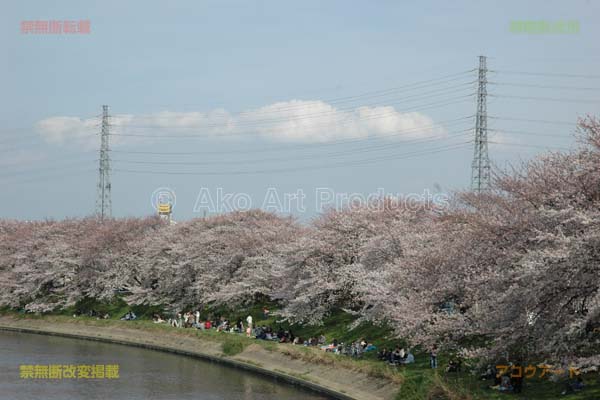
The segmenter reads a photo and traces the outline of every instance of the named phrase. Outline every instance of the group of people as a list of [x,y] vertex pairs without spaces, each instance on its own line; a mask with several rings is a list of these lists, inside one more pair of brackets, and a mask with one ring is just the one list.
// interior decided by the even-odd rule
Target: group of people
[[256,327],[252,335],[257,339],[275,341],[281,343],[286,343],[299,344],[301,339],[301,338],[294,335],[291,330],[284,330],[280,327],[276,332],[271,326],[264,325]]
[[523,378],[522,374],[513,374],[513,367],[517,369],[521,367],[518,363],[513,366],[512,367],[500,372],[494,367],[489,367],[484,376],[487,379],[493,379],[495,383],[489,388],[503,392],[521,393],[523,384]]
[[[305,338],[296,335],[290,330],[285,330],[281,327],[274,329],[269,325],[254,326],[253,317],[249,314],[245,320],[239,318],[234,322],[222,316],[215,319],[211,318],[202,321],[200,311],[178,312],[171,318],[165,320],[158,314],[154,314],[153,319],[154,323],[164,323],[177,328],[194,328],[204,330],[216,329],[221,332],[243,334],[261,340],[274,341],[280,343],[289,343],[295,345],[318,347],[324,351],[351,356],[358,359],[365,353],[377,350],[374,345],[363,338],[346,344],[340,343],[335,338],[328,344],[324,335],[313,336]],[[408,352],[406,357],[402,358],[404,363],[414,362],[414,356]],[[266,307],[262,309],[263,317],[268,317],[270,311]],[[394,363],[397,357],[393,356]]]
[[[521,364],[517,362],[516,364],[508,363],[509,367],[500,371],[494,366],[489,365],[485,371],[480,377],[483,380],[493,380],[493,383],[490,387],[491,389],[509,393],[521,393],[522,391],[524,377]],[[581,376],[582,375],[578,375],[570,378],[565,382],[565,389],[560,393],[564,395],[575,393],[584,389],[585,385]]]
[[251,336],[253,332],[253,321],[252,316],[249,315],[246,319],[246,326],[240,317],[233,325],[229,320],[222,316],[216,319],[210,318],[203,320],[199,310],[182,313],[178,312],[173,317],[166,320],[162,318],[159,314],[154,314],[153,319],[153,323],[166,323],[172,327],[181,328],[194,328],[204,330],[209,330],[213,328],[218,331],[234,333],[244,333],[248,336]]
[[119,319],[123,320],[128,321],[136,320],[137,318],[136,314],[132,311],[130,310],[124,315]]
[[73,315],[74,319],[81,316],[94,317],[97,319],[107,319],[110,317],[108,313],[103,314],[93,309],[90,310],[86,312],[80,311],[82,310],[77,309]]
[[[375,346],[364,338],[344,344],[335,339],[328,343],[324,335],[315,336],[303,339],[299,336],[295,336],[292,331],[281,328],[275,330],[270,326],[264,325],[255,327],[252,316],[248,315],[245,320],[239,318],[233,323],[223,316],[202,320],[200,310],[195,311],[177,312],[172,318],[164,319],[158,314],[153,315],[153,323],[164,323],[177,328],[192,328],[204,330],[215,329],[220,332],[244,334],[248,337],[253,337],[257,339],[273,341],[280,343],[289,343],[295,345],[311,346],[318,347],[323,351],[359,358],[366,353],[378,350]],[[377,353],[377,358],[392,365],[409,364],[416,362],[414,356],[409,350],[397,346],[394,350],[383,349]],[[128,321],[137,319],[136,313],[129,311],[120,319]],[[430,355],[432,368],[437,368],[436,352],[434,348]],[[460,370],[460,364],[448,366],[448,371]],[[269,311],[265,306],[261,312],[265,318],[269,316]]]
[[312,338],[313,342],[307,345],[320,345],[321,349],[328,352],[332,352],[336,354],[347,355],[356,358],[362,357],[364,353],[376,351],[376,347],[372,343],[368,343],[364,338],[344,344],[345,343],[339,343],[337,339],[333,339],[331,343],[327,344],[323,335],[318,338]]
[[386,362],[392,365],[410,364],[415,362],[415,358],[410,349],[406,350],[397,345],[393,351],[383,348],[378,354],[378,359]]

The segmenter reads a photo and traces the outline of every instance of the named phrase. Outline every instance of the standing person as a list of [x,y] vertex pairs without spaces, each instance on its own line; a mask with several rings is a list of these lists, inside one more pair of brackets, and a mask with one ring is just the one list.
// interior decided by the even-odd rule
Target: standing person
[[434,344],[430,352],[430,365],[432,369],[433,369],[437,368],[437,348]]
[[246,317],[247,325],[247,332],[249,329],[250,334],[247,336],[250,336],[252,332],[253,326],[253,319],[251,315],[248,315],[247,319]]

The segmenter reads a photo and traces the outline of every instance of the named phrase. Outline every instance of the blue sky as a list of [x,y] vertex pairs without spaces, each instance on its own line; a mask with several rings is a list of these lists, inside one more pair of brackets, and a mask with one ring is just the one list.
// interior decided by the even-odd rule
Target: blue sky
[[[223,1],[123,2],[29,1],[5,5],[2,15],[0,45],[5,61],[0,66],[0,161],[5,203],[0,217],[26,219],[59,218],[89,215],[94,210],[97,176],[98,118],[102,104],[109,104],[115,133],[147,136],[112,136],[113,215],[120,217],[152,214],[150,196],[159,186],[173,189],[177,196],[175,220],[202,216],[192,210],[203,187],[216,198],[218,187],[227,193],[247,193],[258,207],[271,187],[281,195],[302,190],[307,193],[305,219],[315,214],[315,188],[329,188],[336,193],[371,193],[382,187],[388,193],[445,192],[469,186],[472,148],[468,143],[475,107],[473,82],[479,54],[488,56],[489,101],[490,127],[490,147],[490,158],[500,167],[526,159],[545,150],[572,147],[572,126],[578,115],[597,114],[600,103],[599,3],[591,1],[424,1],[420,2],[276,1]],[[78,35],[21,34],[21,21],[91,20],[91,33]],[[509,31],[511,21],[578,21],[579,34],[516,34]]]

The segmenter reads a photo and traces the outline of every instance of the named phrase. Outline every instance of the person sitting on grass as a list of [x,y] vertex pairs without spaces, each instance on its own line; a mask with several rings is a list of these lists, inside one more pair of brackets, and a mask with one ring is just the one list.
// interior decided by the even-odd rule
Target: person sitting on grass
[[400,362],[401,358],[401,351],[398,345],[396,347],[392,353],[391,352],[390,358],[389,360],[390,364],[397,364]]
[[458,360],[450,359],[448,365],[446,369],[446,372],[460,372],[461,370],[461,361]]
[[496,380],[495,385],[490,387],[492,389],[497,390],[503,392],[509,392],[513,390],[510,379],[510,376],[506,373],[502,374],[500,373],[496,376]]
[[156,323],[162,323],[166,321],[164,320],[163,320],[159,314],[154,314],[153,317],[153,322]]
[[382,361],[387,361],[389,358],[389,352],[385,346],[379,353],[378,351],[378,359]]
[[318,344],[320,345],[324,345],[326,343],[326,339],[324,335],[321,334],[318,339]]
[[577,392],[578,392],[584,389],[585,385],[581,376],[579,374],[574,381],[567,381],[566,385],[566,389],[560,394],[564,395],[571,394]]
[[196,322],[195,321],[195,316],[193,313],[189,313],[188,316],[185,326],[187,328],[193,327],[194,326]]
[[510,381],[510,377],[508,375],[504,375],[501,379],[500,388],[499,390],[508,392],[513,390],[513,388]]
[[121,320],[132,321],[130,320],[135,320],[137,317],[133,311],[129,311],[121,318]]
[[489,380],[495,378],[496,374],[497,376],[497,371],[494,365],[488,365],[486,369],[480,376],[480,380]]
[[403,364],[410,364],[415,362],[414,356],[409,349],[406,354],[406,357],[400,362]]
[[256,333],[255,338],[257,339],[266,340],[267,338],[267,334],[263,328],[261,327],[257,327],[256,329]]

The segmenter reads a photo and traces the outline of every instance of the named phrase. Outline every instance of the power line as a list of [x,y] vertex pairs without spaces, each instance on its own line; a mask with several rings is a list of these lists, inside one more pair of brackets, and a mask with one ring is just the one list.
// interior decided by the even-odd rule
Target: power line
[[[397,110],[390,112],[370,115],[369,117],[357,117],[352,121],[351,116],[346,118],[345,120],[350,122],[371,120],[381,118],[399,113],[404,113],[421,111],[428,109],[448,106],[449,105],[455,105],[468,98],[472,98],[471,94],[468,95],[456,97],[437,102],[426,104],[421,108],[409,110]],[[111,134],[111,136],[137,137],[158,138],[186,138],[190,139],[209,138],[213,138],[233,136],[254,136],[247,132],[243,133],[234,133],[229,132],[225,133],[222,133],[210,135],[165,135],[143,134],[128,134],[121,133]],[[327,122],[329,123],[313,125],[313,127],[324,126],[331,126],[332,122]],[[337,125],[343,125],[344,120],[340,121],[332,121]],[[265,132],[254,132],[254,135],[260,135],[264,136]],[[174,130],[178,128],[170,128]],[[293,122],[293,119],[288,120]],[[201,128],[207,127],[206,125]]]
[[408,88],[416,86],[420,88],[422,85],[430,86],[426,84],[439,84],[444,82],[436,82],[442,80],[447,82],[457,80],[461,76],[467,75],[475,71],[476,69],[468,70],[446,75],[440,77],[416,82],[409,84],[393,87],[393,88],[376,91],[367,92],[360,95],[342,97],[335,99],[326,100],[327,103],[336,103],[342,100],[349,99],[362,98],[367,96],[376,95],[387,92],[394,92],[400,90],[404,90]]
[[[97,150],[93,150],[89,151],[85,151],[74,153],[61,154],[59,159],[51,158],[40,157],[29,161],[31,163],[52,162],[53,164],[58,163],[62,163],[66,161],[74,162],[79,160],[71,160],[71,158],[87,154],[93,152],[97,152]],[[4,168],[18,166],[22,166],[24,161],[20,160],[19,161],[9,162],[0,162],[0,168]],[[79,161],[84,161],[83,159]]]
[[[416,127],[416,128],[401,130],[396,130],[382,135],[354,138],[334,140],[324,142],[312,143],[298,143],[272,147],[249,150],[249,149],[238,150],[214,151],[175,152],[158,152],[138,151],[110,150],[114,153],[135,154],[160,155],[185,155],[236,154],[254,152],[260,153],[265,152],[287,150],[295,150],[305,148],[325,147],[368,142],[378,140],[386,140],[406,135],[412,133],[417,133],[426,130],[446,127],[461,124],[474,117],[468,116],[449,120],[441,121],[438,123]],[[317,134],[312,134],[311,137]]]
[[489,143],[491,143],[501,145],[514,146],[525,147],[538,148],[548,150],[554,149],[559,150],[565,150],[567,151],[572,149],[570,149],[565,147],[557,146],[546,146],[527,144],[519,143],[503,142],[499,142],[489,141]]
[[561,86],[545,85],[529,84],[519,83],[497,82],[487,82],[490,84],[503,86],[522,87],[536,88],[547,89],[561,89],[568,90],[591,91],[600,91],[600,88],[596,87],[579,87]]
[[494,70],[494,72],[504,74],[530,75],[535,76],[559,77],[572,78],[598,79],[600,79],[600,75],[573,74],[561,73],[556,73],[534,72],[523,71],[507,70]]
[[330,158],[335,158],[337,157],[377,151],[393,150],[406,145],[419,144],[443,140],[453,139],[470,135],[471,129],[468,129],[457,132],[450,136],[441,136],[427,137],[410,141],[405,141],[393,144],[386,143],[374,146],[348,150],[315,155],[306,155],[298,157],[281,157],[254,159],[226,161],[225,160],[213,161],[155,161],[115,159],[111,161],[131,164],[154,165],[230,165],[285,161],[295,161],[321,159],[325,157]]
[[[434,102],[426,103],[414,106],[409,110],[396,110],[364,116],[358,116],[350,112],[356,109],[348,110],[334,110],[326,113],[329,115],[298,116],[291,118],[280,118],[276,120],[262,121],[249,121],[253,123],[236,122],[234,128],[252,127],[257,128],[270,129],[262,124],[271,125],[279,123],[300,122],[307,120],[322,118],[331,115],[338,117],[338,119],[315,125],[313,126],[319,126],[344,125],[345,122],[353,123],[357,121],[362,121],[382,118],[399,113],[417,112],[423,110],[457,104],[459,100],[472,97],[472,93],[461,96],[456,96],[442,99]],[[172,130],[208,128],[214,128],[231,127],[232,123],[211,124],[213,123],[199,126],[156,126],[150,125],[142,127],[145,129],[168,129]],[[219,136],[240,136],[249,135],[248,131],[244,132],[236,132],[220,133]],[[114,136],[148,136],[141,134],[119,133],[115,133]],[[398,103],[389,103],[386,106],[387,108]],[[178,135],[182,137],[192,137],[195,135]],[[118,126],[121,127],[130,128],[130,125]],[[133,126],[133,128],[141,128],[142,126]],[[158,138],[158,135],[153,136]]]
[[70,168],[70,169],[54,174],[38,176],[34,177],[30,179],[21,179],[9,181],[1,181],[1,185],[2,184],[6,186],[11,185],[15,185],[29,183],[42,181],[46,181],[53,178],[57,178],[62,179],[67,176],[73,176],[80,175],[86,173],[97,172],[97,169],[76,169]]
[[512,121],[517,121],[535,123],[549,124],[562,125],[575,126],[577,122],[559,121],[546,120],[534,119],[528,119],[520,118],[504,117],[492,116],[488,116],[488,118],[493,119],[505,120]]
[[497,129],[490,129],[488,130],[493,132],[500,133],[512,133],[526,135],[541,136],[554,137],[569,138],[570,136],[563,135],[559,134],[544,133],[515,130]]
[[[16,143],[12,143],[9,141],[5,141],[0,143],[0,154],[2,153],[11,152],[17,150],[29,149],[34,148],[38,148],[41,146],[47,146],[49,143],[45,141],[40,137],[38,141],[29,139],[26,140],[32,143],[20,143],[17,141]],[[70,140],[76,141],[82,139],[88,138],[92,136],[97,136],[97,134],[92,134],[90,135],[82,135],[71,137],[70,136]],[[10,147],[6,148],[2,147],[3,144],[16,144],[17,146]],[[21,144],[27,144],[27,146],[18,146]]]
[[[438,85],[462,79],[467,75],[471,74],[476,69],[472,69],[439,77],[411,83],[387,89],[366,92],[361,94],[321,100],[325,103],[330,104],[336,104],[363,99],[386,96],[390,95],[402,90],[415,90],[430,86]],[[258,110],[250,111],[247,110],[230,113],[239,116],[252,112],[253,113],[270,113],[274,111],[256,111]],[[287,111],[305,108],[303,105],[297,106],[290,105],[290,106],[279,108],[278,111]]]
[[43,167],[45,168],[38,168],[26,170],[11,171],[0,174],[0,177],[2,177],[32,173],[49,171],[54,170],[63,170],[67,171],[72,169],[72,167],[78,166],[90,163],[90,160],[80,160],[74,162],[68,163],[66,165]]
[[[439,85],[459,80],[472,73],[475,69],[471,69],[445,75],[435,78],[419,81],[382,90],[369,91],[361,94],[322,100],[321,101],[328,104],[335,104],[358,100],[392,95],[399,91],[406,90],[418,90],[425,87]],[[251,113],[254,115],[261,114],[271,114],[279,112],[283,112],[292,110],[305,109],[307,105],[300,105],[298,106],[290,105],[286,107],[280,107],[274,110],[267,110],[261,111],[260,108],[255,110],[246,110],[229,113],[228,115],[238,115],[240,116]],[[32,130],[32,127],[16,127],[4,128],[0,127],[0,131],[5,132],[24,130]],[[102,114],[84,118],[82,120],[88,120],[102,117]],[[33,138],[41,137],[37,134],[26,135]],[[449,90],[451,87],[436,89],[439,90]],[[94,136],[98,135],[96,132],[86,136]],[[95,127],[99,128],[101,126],[100,122]],[[150,126],[153,128],[161,128],[156,126]],[[93,128],[94,126],[89,126],[86,128]],[[463,85],[471,84],[468,82]],[[115,115],[113,118],[119,117]],[[173,127],[168,128],[173,130]],[[23,135],[18,136],[23,137]]]
[[[290,116],[285,116],[274,118],[261,119],[246,121],[242,125],[239,121],[237,124],[242,126],[274,123],[284,121],[309,119],[322,117],[336,114],[347,111],[353,111],[358,107],[370,107],[381,106],[381,103],[371,103],[348,106],[344,108],[333,108],[330,110]],[[433,97],[436,98],[442,95],[456,93],[458,88],[472,86],[474,82],[468,82],[444,88],[440,88],[417,94],[391,99],[387,99],[385,105],[388,106],[392,104],[399,104],[409,101],[417,101]],[[285,111],[285,108],[275,108],[277,109],[254,112],[255,110],[245,112],[236,116],[243,116],[243,114],[249,114],[256,115],[256,113],[272,114]],[[151,125],[146,125],[124,124],[126,128],[161,128],[161,126]],[[202,125],[204,127],[221,127],[231,121],[224,121],[226,122]],[[305,104],[297,108],[297,110],[308,110],[310,107]],[[227,113],[220,116],[230,118],[236,115]],[[154,120],[166,119],[171,117],[161,117],[153,116]],[[198,127],[184,127],[177,127],[177,129],[184,129],[189,128],[193,129]],[[332,104],[323,102],[324,105],[330,106]],[[219,117],[219,115],[212,115],[212,117]],[[171,129],[173,127],[165,127]]]
[[450,146],[445,146],[438,148],[425,151],[415,152],[361,160],[350,162],[342,162],[334,164],[313,165],[309,166],[278,169],[270,169],[247,171],[249,170],[226,171],[193,172],[189,171],[156,171],[123,169],[115,168],[114,171],[130,173],[147,174],[182,175],[205,176],[245,175],[264,174],[291,172],[300,172],[309,170],[356,166],[374,163],[387,160],[399,160],[416,156],[431,154],[462,148],[471,143],[471,140]]
[[600,105],[600,100],[575,99],[555,98],[540,97],[520,96],[516,96],[500,94],[490,95],[491,97],[502,98],[518,99],[525,100],[548,101],[559,102],[566,103],[564,102],[581,103],[599,103]]

